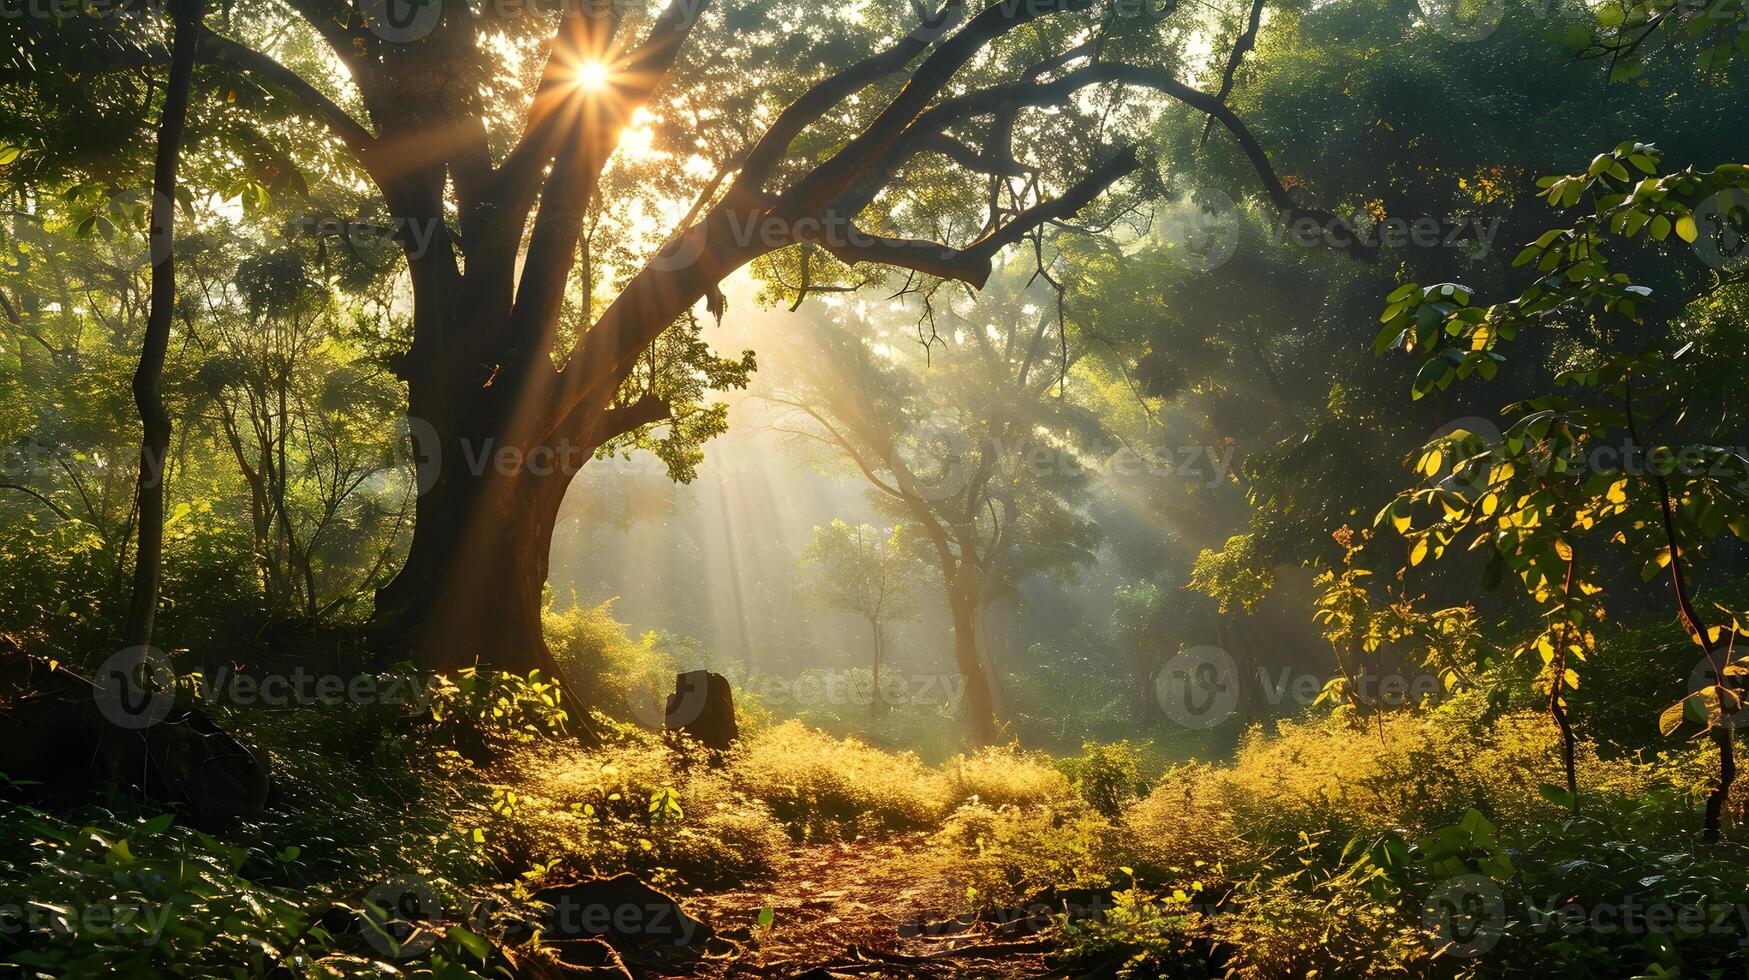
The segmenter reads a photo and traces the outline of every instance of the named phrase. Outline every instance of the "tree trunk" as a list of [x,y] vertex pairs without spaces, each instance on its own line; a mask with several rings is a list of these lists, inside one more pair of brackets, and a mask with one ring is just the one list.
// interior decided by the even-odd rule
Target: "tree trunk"
[[172,425],[162,399],[162,376],[175,302],[174,255],[174,215],[179,157],[201,27],[199,0],[184,0],[173,7],[174,34],[170,75],[157,137],[148,245],[152,262],[149,316],[140,359],[132,384],[133,396],[143,429],[137,489],[139,509],[136,555],[130,599],[123,635],[124,648],[145,647],[151,642],[160,592],[165,508],[164,476]]
[[881,684],[880,680],[882,663],[883,645],[882,631],[878,621],[871,620],[871,627],[873,635],[873,652],[870,715],[871,719],[879,719],[884,706],[881,694]]
[[998,737],[994,696],[979,650],[976,632],[978,613],[975,601],[952,595],[950,602],[953,624],[956,665],[965,684],[962,708],[967,726],[968,739],[976,747],[996,744]]
[[[441,475],[419,500],[415,530],[406,562],[399,573],[377,593],[376,623],[399,645],[410,649],[415,665],[434,671],[480,664],[525,674],[534,669],[563,680],[542,631],[543,595],[549,567],[549,552],[557,514],[575,470],[537,473],[526,467],[497,473],[488,455],[498,443],[490,436],[477,439],[446,439]],[[486,473],[470,472],[474,456],[486,462]],[[584,705],[568,705],[573,714]]]
[[1142,723],[1150,723],[1158,719],[1160,711],[1155,684],[1157,672],[1149,638],[1140,630],[1135,630],[1129,637],[1129,643],[1133,691],[1132,709],[1135,720]]

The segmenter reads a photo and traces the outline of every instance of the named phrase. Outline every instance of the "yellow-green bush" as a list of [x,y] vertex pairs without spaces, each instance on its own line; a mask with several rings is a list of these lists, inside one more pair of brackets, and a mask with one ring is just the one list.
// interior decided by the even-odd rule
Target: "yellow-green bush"
[[673,691],[677,664],[673,654],[661,648],[655,633],[646,633],[635,639],[627,634],[625,625],[612,618],[612,599],[590,607],[575,605],[563,610],[547,610],[542,623],[546,639],[572,688],[590,709],[620,720],[629,720],[648,726],[660,726],[668,693]]
[[737,788],[748,796],[762,800],[799,836],[806,838],[854,836],[858,832],[906,830],[932,827],[946,806],[947,788],[942,776],[926,768],[914,754],[884,752],[852,738],[839,739],[790,720],[749,735],[731,754],[728,767]]
[[[1230,766],[1181,766],[1164,776],[1148,797],[1131,808],[1130,821],[1146,844],[1146,863],[1182,865],[1181,854],[1197,854],[1205,860],[1244,839],[1256,850],[1294,839],[1300,831],[1342,837],[1364,830],[1396,827],[1418,831],[1455,822],[1474,807],[1507,826],[1559,818],[1563,808],[1540,793],[1544,784],[1564,784],[1558,733],[1548,717],[1537,714],[1511,714],[1485,725],[1476,720],[1480,703],[1462,700],[1428,713],[1396,712],[1355,726],[1336,719],[1300,722],[1282,721],[1272,737],[1253,730],[1242,742]],[[1625,758],[1600,759],[1593,744],[1581,741],[1577,749],[1580,794],[1632,797],[1661,779],[1653,766]]]
[[501,818],[493,827],[512,863],[530,870],[549,867],[567,873],[609,874],[632,869],[662,878],[672,875],[692,885],[763,878],[788,840],[767,807],[735,790],[724,772],[711,767],[702,753],[677,750],[655,736],[631,738],[589,753],[563,744],[546,743],[514,756],[501,768],[495,806]]
[[1000,746],[955,756],[942,766],[954,802],[977,800],[991,806],[1049,803],[1067,799],[1073,795],[1069,780],[1052,763],[1050,757],[1041,753],[1023,751],[1014,746]]
[[954,811],[934,837],[925,861],[933,865],[927,872],[964,884],[975,905],[1005,907],[1025,902],[1047,889],[1102,889],[1112,886],[1118,869],[1129,858],[1123,831],[1078,798],[1069,796],[1050,804],[992,806],[983,802],[967,803]]

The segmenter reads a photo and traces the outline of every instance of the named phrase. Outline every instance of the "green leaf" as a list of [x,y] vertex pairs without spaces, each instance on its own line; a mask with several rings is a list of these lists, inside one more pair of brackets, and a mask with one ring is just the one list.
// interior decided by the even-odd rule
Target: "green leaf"
[[483,962],[489,961],[491,955],[491,946],[487,941],[478,935],[460,926],[447,926],[447,936],[465,949],[471,954]]
[[760,909],[757,918],[758,926],[763,929],[769,929],[773,925],[775,918],[775,913],[773,907],[767,906]]

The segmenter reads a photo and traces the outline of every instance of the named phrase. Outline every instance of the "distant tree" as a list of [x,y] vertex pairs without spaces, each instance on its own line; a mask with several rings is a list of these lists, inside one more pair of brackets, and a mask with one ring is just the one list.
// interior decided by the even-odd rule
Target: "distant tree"
[[779,379],[765,400],[778,411],[777,426],[867,483],[874,506],[917,532],[908,537],[921,556],[935,566],[954,630],[955,663],[966,683],[965,716],[973,742],[994,742],[1004,710],[1000,681],[985,645],[984,617],[991,604],[1032,574],[1070,575],[1093,561],[1099,531],[1081,508],[1091,466],[1103,461],[1081,455],[1097,448],[1098,420],[1072,399],[1061,396],[1063,381],[1088,349],[1045,291],[1023,289],[1027,271],[1011,266],[974,303],[938,301],[926,316],[940,327],[921,345],[905,320],[848,317],[846,324],[819,323],[801,352],[771,372]]
[[892,622],[914,616],[917,585],[930,571],[901,541],[902,526],[885,533],[869,524],[851,525],[836,518],[828,525],[814,527],[814,538],[800,556],[798,563],[804,574],[803,595],[819,608],[857,614],[869,623],[873,640],[871,717],[878,717],[885,707],[881,697],[881,672],[885,649],[885,627]]

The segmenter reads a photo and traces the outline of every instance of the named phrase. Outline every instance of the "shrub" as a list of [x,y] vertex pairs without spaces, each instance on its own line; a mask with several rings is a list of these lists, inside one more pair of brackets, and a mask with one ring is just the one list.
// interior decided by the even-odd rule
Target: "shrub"
[[514,868],[578,875],[609,875],[628,870],[661,880],[672,878],[697,886],[765,877],[787,839],[765,805],[734,790],[726,774],[711,768],[701,754],[678,750],[652,735],[623,735],[617,743],[588,753],[561,743],[539,743],[513,755],[499,768],[494,808],[500,818],[492,824],[497,845]]
[[913,753],[887,753],[852,738],[838,739],[790,720],[746,738],[730,757],[730,772],[737,787],[751,797],[767,802],[792,833],[805,839],[851,837],[862,831],[920,829],[933,825],[944,809],[947,789],[941,776],[926,769]]
[[561,611],[547,610],[542,621],[546,639],[573,690],[588,708],[620,721],[630,721],[652,729],[662,727],[667,695],[672,692],[678,665],[675,655],[660,644],[656,633],[648,632],[635,639],[627,634],[625,625],[612,619],[612,600],[588,607],[574,605]]
[[1126,740],[1113,743],[1084,742],[1082,757],[1057,760],[1056,765],[1079,795],[1107,818],[1117,819],[1125,805],[1147,789],[1140,775],[1141,752]]
[[942,767],[955,802],[980,801],[991,806],[1040,804],[1060,801],[1073,796],[1069,779],[1053,765],[1049,757],[1041,753],[1025,752],[1013,746],[987,748],[973,753],[955,756]]
[[1109,888],[1116,870],[1128,856],[1120,829],[1077,798],[1069,797],[1054,805],[992,806],[983,802],[966,803],[952,813],[932,840],[932,849],[925,860],[933,863],[933,873],[972,889],[966,893],[979,908],[1003,908],[1035,900],[1042,892]]

